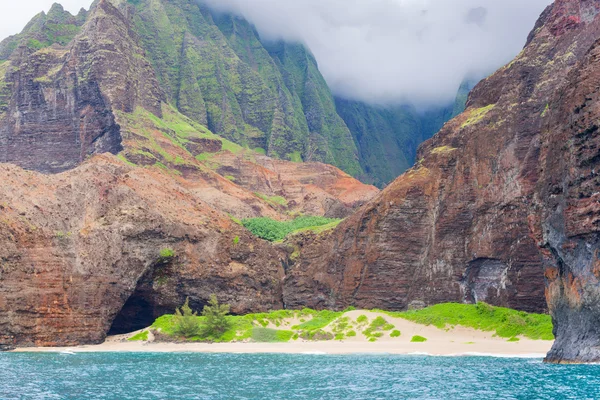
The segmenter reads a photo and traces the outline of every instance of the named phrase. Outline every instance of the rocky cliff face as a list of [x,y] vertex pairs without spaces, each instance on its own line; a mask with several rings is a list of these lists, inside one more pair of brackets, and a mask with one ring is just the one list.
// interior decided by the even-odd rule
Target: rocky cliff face
[[[153,64],[149,61],[128,4],[99,0],[89,12],[73,17],[56,5],[48,15],[41,14],[22,34],[2,42],[0,54],[9,54],[0,62],[0,163],[0,182],[0,343],[27,345],[66,345],[101,342],[107,334],[134,330],[149,325],[156,317],[172,311],[189,296],[193,308],[200,309],[211,293],[216,293],[238,313],[283,308],[282,281],[288,254],[251,235],[233,219],[260,216],[284,219],[297,212],[344,217],[378,193],[376,188],[362,184],[337,168],[325,164],[280,162],[214,134],[204,125],[179,113]],[[47,33],[56,31],[59,21],[71,36],[55,38]]]
[[218,293],[222,300],[232,303],[232,312],[242,313],[257,310],[277,309],[283,306],[281,287],[283,271],[280,255],[268,244],[255,238],[224,214],[212,208],[197,198],[194,193],[164,174],[126,165],[112,156],[97,156],[81,167],[64,174],[48,176],[7,165],[1,166],[0,215],[0,342],[24,345],[67,345],[102,342],[116,317],[113,331],[131,330],[148,325],[158,316],[172,311],[190,295],[195,309],[200,308],[211,293]]
[[[600,361],[600,336],[599,332],[600,310],[600,203],[600,180],[597,173],[600,162],[598,118],[600,114],[600,95],[598,84],[600,73],[600,41],[596,41],[569,75],[566,83],[551,100],[546,113],[541,138],[541,174],[538,186],[541,223],[540,242],[544,247],[547,263],[546,270],[547,290],[546,295],[555,326],[556,341],[545,361],[563,363]],[[568,21],[568,26],[555,25],[554,31],[568,30],[570,35],[587,34],[599,38],[600,26],[594,19],[600,8],[597,3],[582,3],[579,8],[569,4],[561,4],[562,18],[556,22]]]
[[315,59],[303,46],[281,43],[265,45],[260,39],[254,28],[245,20],[229,15],[215,15],[201,2],[189,0],[143,0],[134,2],[114,1],[130,20],[155,70],[169,100],[181,112],[194,121],[206,126],[213,132],[237,144],[262,151],[274,158],[296,161],[317,161],[334,165],[355,176],[362,174],[355,145],[349,130],[336,112],[333,97],[317,66]]
[[375,106],[356,101],[345,100],[340,98],[336,98],[336,108],[338,113],[343,119],[351,132],[358,149],[359,161],[365,173],[359,177],[366,182],[371,182],[377,186],[383,188],[414,165],[418,146],[438,132],[444,123],[463,112],[469,91],[473,88],[474,84],[467,81],[461,85],[454,103],[444,107],[435,107],[423,112],[419,112],[412,106]]
[[596,169],[595,120],[594,45],[599,36],[598,1],[560,0],[546,10],[533,31],[523,52],[511,63],[477,85],[471,94],[465,112],[451,121],[433,138],[420,147],[417,165],[394,182],[326,238],[305,245],[300,259],[291,269],[286,280],[285,296],[289,306],[344,307],[348,305],[402,309],[415,300],[430,304],[446,301],[483,301],[530,311],[546,310],[544,268],[546,272],[548,304],[556,323],[557,343],[548,360],[589,360],[597,356],[592,344],[597,343],[596,323],[592,322],[598,306],[594,264],[598,233],[595,223]]

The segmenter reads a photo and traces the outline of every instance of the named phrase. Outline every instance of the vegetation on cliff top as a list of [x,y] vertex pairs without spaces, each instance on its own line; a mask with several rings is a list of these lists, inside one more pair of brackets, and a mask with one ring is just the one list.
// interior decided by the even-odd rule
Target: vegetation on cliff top
[[322,232],[326,230],[335,228],[341,221],[340,219],[332,219],[323,217],[303,216],[290,221],[278,221],[268,218],[255,218],[242,220],[243,226],[256,236],[263,239],[274,242],[284,240],[288,235],[304,231],[312,231],[316,233]]

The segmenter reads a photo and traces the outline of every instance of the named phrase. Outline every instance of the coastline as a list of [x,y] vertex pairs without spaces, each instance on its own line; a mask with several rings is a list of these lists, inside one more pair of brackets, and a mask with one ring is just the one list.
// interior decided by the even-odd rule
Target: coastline
[[[387,320],[402,332],[400,337],[393,338],[387,335],[374,342],[369,342],[367,338],[360,333],[355,337],[348,337],[343,340],[311,341],[300,339],[282,343],[263,343],[250,341],[221,343],[206,343],[198,342],[176,343],[145,341],[128,341],[135,333],[109,337],[103,344],[62,347],[36,347],[16,348],[13,352],[79,353],[94,352],[151,352],[162,353],[169,352],[258,354],[263,353],[296,354],[329,354],[333,355],[354,354],[384,354],[407,355],[415,354],[437,356],[481,355],[499,357],[526,357],[543,358],[552,347],[553,341],[533,340],[521,337],[516,342],[495,336],[493,332],[476,330],[459,326],[452,329],[439,329],[433,326],[420,325],[403,319],[386,316]],[[355,311],[345,315],[354,318],[361,314],[367,314],[371,319],[384,314],[361,311]],[[411,338],[417,334],[428,339],[424,342],[412,342]],[[296,321],[287,321],[287,324],[294,324]]]
[[209,353],[260,354],[294,354],[339,355],[375,354],[446,356],[479,356],[529,358],[543,358],[552,345],[550,341],[532,341],[501,344],[494,340],[494,343],[479,343],[472,344],[456,343],[452,345],[437,342],[405,344],[392,344],[384,342],[360,345],[350,342],[309,342],[287,343],[156,343],[130,342],[108,342],[98,345],[88,345],[72,347],[43,347],[17,348],[11,352],[16,353],[92,353],[115,352],[124,353],[128,352],[139,353]]

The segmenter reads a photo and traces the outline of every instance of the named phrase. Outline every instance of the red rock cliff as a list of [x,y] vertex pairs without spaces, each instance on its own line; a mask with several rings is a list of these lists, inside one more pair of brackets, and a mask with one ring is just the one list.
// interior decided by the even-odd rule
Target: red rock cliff
[[[562,290],[568,283],[575,296],[585,292],[574,276],[557,266],[565,262],[561,255],[565,234],[580,238],[565,248],[595,246],[597,235],[594,215],[596,147],[593,141],[596,134],[590,118],[575,128],[571,125],[594,107],[595,98],[583,91],[577,99],[568,99],[576,85],[581,85],[575,76],[588,78],[587,90],[592,91],[595,74],[591,49],[600,35],[599,1],[559,0],[545,10],[532,32],[524,49],[515,60],[479,84],[471,94],[465,112],[450,122],[433,138],[420,147],[417,165],[390,185],[376,198],[343,223],[330,236],[305,245],[300,260],[292,267],[286,280],[285,295],[288,306],[345,307],[349,305],[403,309],[415,300],[430,304],[449,301],[468,302],[481,301],[531,311],[546,310],[544,273],[557,281],[548,285],[550,310],[554,313],[558,334],[572,326],[556,312],[558,306],[570,309],[573,299],[567,300]],[[578,198],[557,211],[568,228],[554,228],[564,233],[561,239],[543,240],[543,231],[548,229],[554,196],[567,196],[561,188],[548,192],[547,181],[556,182],[572,190],[571,198]],[[569,157],[574,150],[584,153],[583,167]],[[548,120],[561,105],[565,109],[550,127]],[[584,268],[593,287],[591,257]],[[582,136],[571,137],[587,130],[591,130]]]

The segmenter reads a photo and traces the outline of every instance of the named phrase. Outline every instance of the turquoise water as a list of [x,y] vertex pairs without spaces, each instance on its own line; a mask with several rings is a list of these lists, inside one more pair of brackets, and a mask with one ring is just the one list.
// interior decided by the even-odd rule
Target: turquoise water
[[256,355],[216,354],[98,353],[69,355],[57,354],[28,354],[0,353],[0,399],[352,399],[600,399],[600,366],[565,366],[545,365],[538,359],[508,359],[481,357],[440,357],[361,355],[343,356],[321,355],[285,355],[263,354]]

